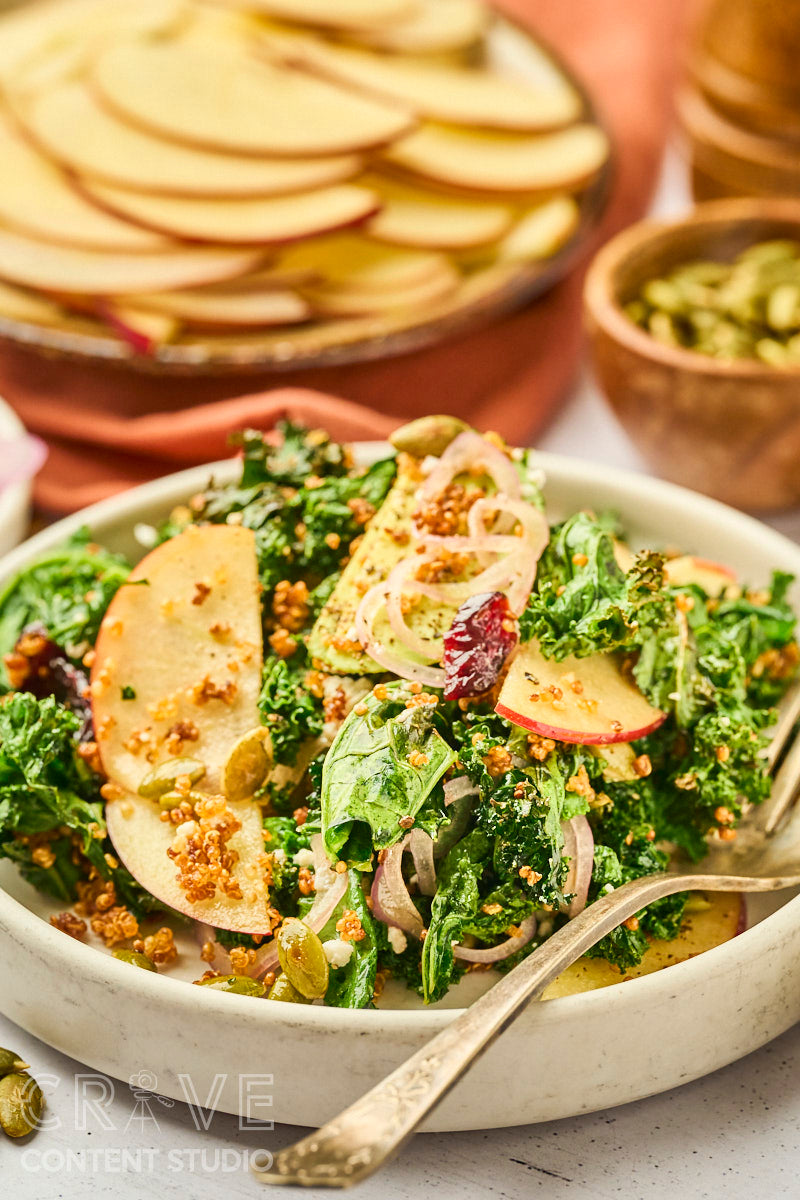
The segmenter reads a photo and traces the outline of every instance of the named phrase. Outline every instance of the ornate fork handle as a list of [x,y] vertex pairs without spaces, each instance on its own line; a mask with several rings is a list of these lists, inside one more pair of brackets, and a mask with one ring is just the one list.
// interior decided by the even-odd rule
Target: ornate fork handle
[[771,891],[800,885],[800,874],[773,877],[659,874],[634,880],[599,899],[565,925],[420,1050],[330,1123],[278,1154],[269,1170],[254,1172],[263,1183],[288,1185],[346,1187],[365,1179],[396,1154],[413,1131],[488,1046],[551,981],[617,925],[657,899],[686,890],[733,891]]

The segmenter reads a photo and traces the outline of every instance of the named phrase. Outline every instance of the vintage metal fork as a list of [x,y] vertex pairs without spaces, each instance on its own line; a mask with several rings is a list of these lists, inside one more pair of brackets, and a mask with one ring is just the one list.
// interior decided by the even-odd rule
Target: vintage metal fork
[[[414,1055],[340,1115],[294,1145],[279,1152],[268,1169],[253,1172],[265,1184],[346,1187],[362,1181],[393,1157],[419,1124],[481,1054],[546,986],[612,929],[656,899],[683,891],[750,892],[773,891],[800,886],[800,830],[791,827],[775,833],[800,792],[800,740],[798,736],[784,755],[767,803],[751,810],[741,824],[736,841],[716,843],[702,862],[685,870],[652,875],[632,881],[597,900],[560,929]],[[800,685],[796,685],[785,699],[765,757],[773,773],[800,717]]]

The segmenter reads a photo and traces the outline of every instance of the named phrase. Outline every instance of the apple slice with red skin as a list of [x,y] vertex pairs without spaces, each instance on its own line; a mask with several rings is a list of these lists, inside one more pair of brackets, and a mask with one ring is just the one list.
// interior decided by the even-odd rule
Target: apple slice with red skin
[[737,599],[741,594],[741,590],[738,586],[735,573],[725,565],[701,557],[690,555],[684,555],[666,561],[664,568],[664,580],[668,586],[698,585],[709,596],[714,598]]
[[513,723],[558,741],[596,746],[637,740],[651,733],[665,721],[667,715],[652,706],[633,683],[622,674],[615,658],[609,654],[598,654],[584,658],[568,657],[560,661],[545,658],[534,640],[522,646],[513,661],[500,693],[496,712]]
[[[142,779],[155,766],[180,754],[200,760],[207,770],[196,789],[210,795],[219,794],[224,763],[237,740],[260,725],[257,703],[260,688],[262,656],[261,615],[254,534],[239,526],[193,526],[145,556],[115,596],[102,623],[95,649],[91,686],[95,734],[103,768],[120,793],[105,806],[109,835],[121,861],[148,891],[165,904],[207,924],[250,933],[269,933],[269,895],[258,857],[263,853],[261,810],[256,800],[229,801],[227,806],[242,824],[227,845],[239,855],[233,871],[241,889],[241,899],[230,898],[217,890],[211,898],[199,902],[187,899],[167,850],[176,837],[176,827],[161,820],[158,802],[137,795]],[[188,739],[177,752],[174,732],[182,724]]]

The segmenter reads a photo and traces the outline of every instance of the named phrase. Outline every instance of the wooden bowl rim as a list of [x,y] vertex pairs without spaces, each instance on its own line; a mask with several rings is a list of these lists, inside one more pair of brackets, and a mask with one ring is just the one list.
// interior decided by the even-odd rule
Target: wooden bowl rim
[[737,377],[750,380],[789,380],[796,385],[800,372],[800,363],[780,368],[752,359],[717,359],[683,347],[674,347],[658,341],[629,318],[619,302],[616,281],[619,269],[640,247],[657,242],[669,243],[671,235],[688,227],[739,225],[772,220],[795,223],[800,242],[800,200],[781,197],[763,198],[729,198],[704,202],[683,217],[675,219],[648,218],[624,229],[609,241],[594,257],[586,276],[583,299],[586,312],[593,322],[615,342],[637,355],[673,370],[718,377]]

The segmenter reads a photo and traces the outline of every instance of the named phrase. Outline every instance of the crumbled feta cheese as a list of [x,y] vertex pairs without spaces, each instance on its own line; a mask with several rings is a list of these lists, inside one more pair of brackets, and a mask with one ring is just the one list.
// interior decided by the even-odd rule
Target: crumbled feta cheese
[[392,950],[397,954],[403,953],[407,947],[407,939],[403,930],[393,926],[387,926],[387,937]]
[[272,856],[275,863],[280,864],[285,863],[286,856],[285,851],[279,848],[274,851],[273,852]]
[[140,522],[134,525],[133,531],[135,540],[143,547],[148,549],[154,547],[158,540],[158,530],[152,525]]
[[308,848],[303,848],[296,853],[293,857],[293,863],[301,868],[307,868],[313,866],[314,862],[314,853]]
[[354,944],[335,937],[322,943],[322,947],[329,965],[335,969],[347,965],[354,951]]

